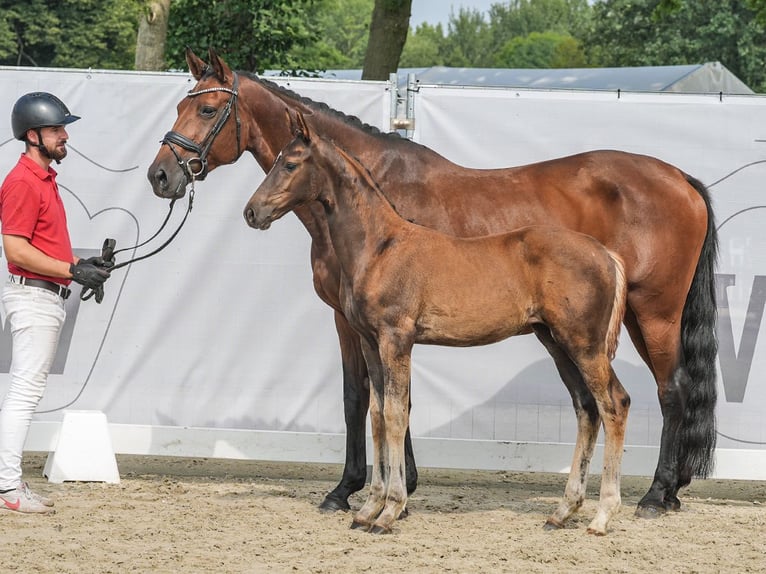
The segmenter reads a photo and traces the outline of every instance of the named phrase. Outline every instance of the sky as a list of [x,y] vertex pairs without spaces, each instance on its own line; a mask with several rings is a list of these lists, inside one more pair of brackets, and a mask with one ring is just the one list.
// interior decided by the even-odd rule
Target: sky
[[414,28],[425,22],[431,25],[435,25],[441,23],[446,32],[449,17],[451,12],[458,13],[461,7],[480,11],[486,14],[492,4],[502,3],[502,0],[412,0],[410,22],[410,26]]

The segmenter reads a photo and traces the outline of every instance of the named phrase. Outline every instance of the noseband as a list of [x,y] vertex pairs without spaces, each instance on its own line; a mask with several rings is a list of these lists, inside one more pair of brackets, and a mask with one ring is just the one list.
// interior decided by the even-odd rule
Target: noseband
[[[208,170],[207,157],[214,141],[230,116],[233,108],[236,122],[236,131],[237,153],[234,162],[240,155],[240,139],[241,125],[237,107],[239,79],[237,74],[233,72],[232,88],[220,87],[209,88],[197,91],[188,91],[187,98],[207,93],[218,92],[225,92],[230,94],[229,99],[224,107],[215,124],[211,130],[199,145],[184,135],[172,130],[166,133],[160,143],[168,146],[186,175],[188,182],[193,184],[195,180],[204,180]],[[184,161],[173,144],[174,144],[197,155]],[[195,171],[191,164],[197,161],[200,165],[199,169]]]

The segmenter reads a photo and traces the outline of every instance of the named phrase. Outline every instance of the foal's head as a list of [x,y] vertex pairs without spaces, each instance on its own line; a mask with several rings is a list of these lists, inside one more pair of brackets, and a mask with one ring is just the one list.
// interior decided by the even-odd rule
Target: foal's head
[[322,170],[318,168],[314,151],[317,143],[314,139],[300,111],[294,116],[288,112],[293,127],[294,139],[280,152],[266,177],[247,203],[244,210],[244,217],[251,228],[266,229],[275,221],[296,207],[310,201],[316,200],[324,186]]

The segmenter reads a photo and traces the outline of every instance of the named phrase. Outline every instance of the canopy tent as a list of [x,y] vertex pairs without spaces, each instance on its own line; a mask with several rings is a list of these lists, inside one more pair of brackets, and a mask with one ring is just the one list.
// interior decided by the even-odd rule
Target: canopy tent
[[[432,85],[483,86],[548,89],[618,90],[640,92],[754,94],[751,89],[719,62],[709,62],[704,64],[684,65],[604,68],[540,69],[461,68],[438,66],[427,68],[405,68],[398,71],[398,83],[400,87],[406,86],[408,74],[415,74],[417,83]],[[349,80],[361,80],[361,70],[328,70],[321,77]]]

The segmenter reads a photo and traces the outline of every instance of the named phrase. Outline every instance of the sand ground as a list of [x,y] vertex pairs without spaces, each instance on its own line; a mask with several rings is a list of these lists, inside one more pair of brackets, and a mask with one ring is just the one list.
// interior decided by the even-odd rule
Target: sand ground
[[[648,488],[649,478],[623,477],[622,507],[605,538],[586,535],[586,527],[594,514],[599,480],[592,476],[587,503],[562,531],[547,532],[541,527],[563,492],[566,476],[558,474],[421,469],[419,488],[409,501],[410,516],[398,523],[392,535],[377,536],[350,529],[351,513],[323,514],[316,508],[341,475],[341,466],[118,455],[120,484],[66,482],[54,485],[41,476],[46,454],[26,453],[24,474],[34,490],[55,497],[57,513],[51,516],[32,516],[0,511],[2,542],[0,573],[249,573],[272,572],[309,573],[366,572],[469,573],[486,572],[733,573],[766,572],[766,482],[718,480],[696,481],[682,493],[683,510],[652,521],[633,517],[636,503]],[[365,490],[351,498],[352,507],[358,510],[367,494]]]

